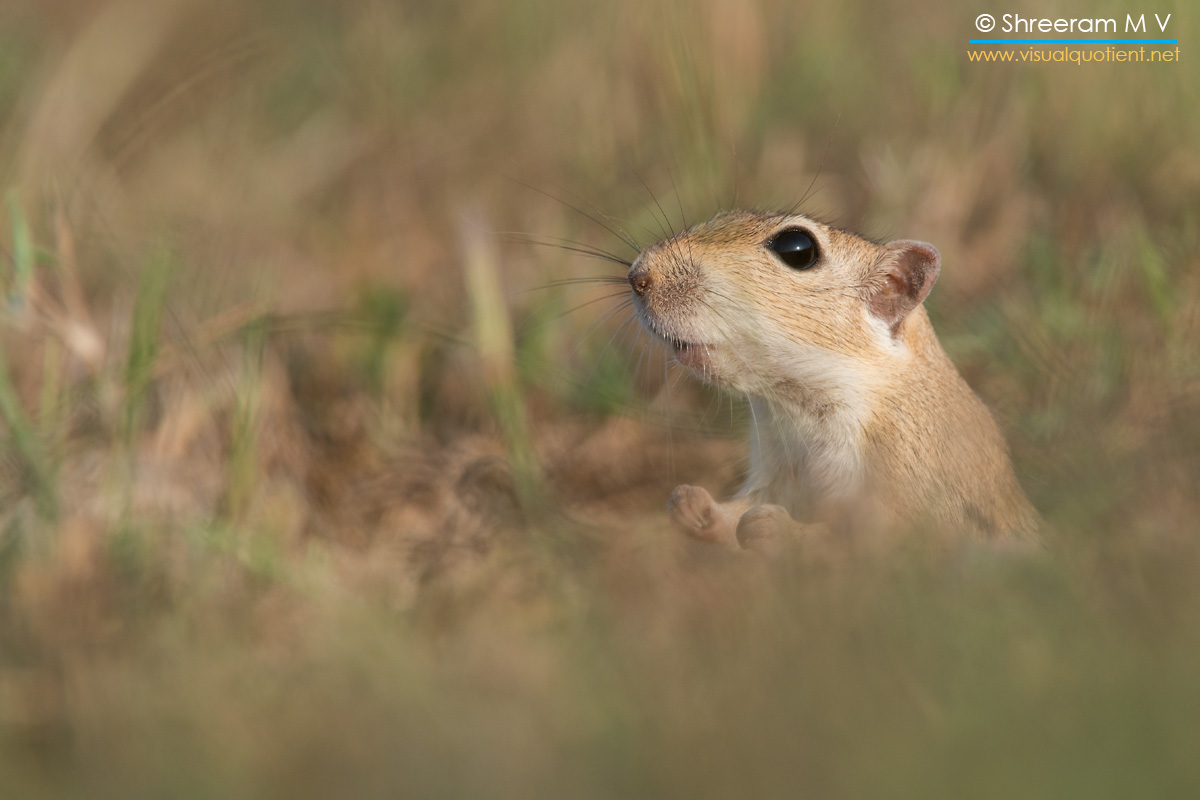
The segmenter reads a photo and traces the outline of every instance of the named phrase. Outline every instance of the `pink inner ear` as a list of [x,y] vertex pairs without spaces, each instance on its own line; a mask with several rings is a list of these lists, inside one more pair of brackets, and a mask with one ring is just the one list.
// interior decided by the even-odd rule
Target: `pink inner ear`
[[876,268],[883,272],[883,278],[867,299],[869,309],[876,316],[888,324],[894,337],[899,337],[904,319],[927,297],[940,271],[940,258],[936,249],[927,243],[910,240],[901,240],[888,244]]

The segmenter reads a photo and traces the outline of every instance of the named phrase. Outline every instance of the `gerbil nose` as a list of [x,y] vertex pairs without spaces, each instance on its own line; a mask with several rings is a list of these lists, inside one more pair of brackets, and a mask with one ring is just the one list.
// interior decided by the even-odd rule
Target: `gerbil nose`
[[643,265],[638,264],[630,270],[628,278],[630,284],[635,292],[640,296],[644,296],[653,284],[653,279],[649,270]]

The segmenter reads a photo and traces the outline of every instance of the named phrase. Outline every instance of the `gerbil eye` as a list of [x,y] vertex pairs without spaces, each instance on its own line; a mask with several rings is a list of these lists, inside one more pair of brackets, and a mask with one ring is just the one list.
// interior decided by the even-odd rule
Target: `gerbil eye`
[[816,264],[818,257],[817,247],[811,236],[805,231],[801,229],[787,229],[776,236],[767,244],[787,266],[800,270],[808,270]]

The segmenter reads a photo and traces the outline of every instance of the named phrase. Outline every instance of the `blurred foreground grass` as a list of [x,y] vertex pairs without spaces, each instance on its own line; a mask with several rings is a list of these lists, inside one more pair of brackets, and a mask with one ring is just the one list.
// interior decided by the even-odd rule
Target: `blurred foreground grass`
[[[968,64],[962,49],[979,6],[948,14],[931,4],[656,4],[227,2],[171,3],[9,2],[0,18],[0,174],[4,191],[4,305],[0,318],[0,796],[445,796],[1186,797],[1200,792],[1200,420],[1199,122],[1191,63],[1078,67]],[[621,274],[566,251],[521,244],[558,237],[629,255],[604,227],[609,214],[643,241],[730,203],[784,207],[807,195],[804,208],[872,236],[925,238],[941,248],[945,269],[929,305],[945,345],[1002,422],[1033,500],[1057,529],[1049,554],[1032,562],[912,549],[843,566],[741,564],[688,548],[665,529],[663,503],[676,482],[734,487],[742,454],[738,405],[674,378],[599,287],[548,286],[561,278]]]

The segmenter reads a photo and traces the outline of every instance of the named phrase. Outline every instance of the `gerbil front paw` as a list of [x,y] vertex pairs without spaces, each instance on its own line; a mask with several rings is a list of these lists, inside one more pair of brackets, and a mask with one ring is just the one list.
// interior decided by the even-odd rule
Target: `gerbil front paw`
[[753,551],[769,558],[778,557],[794,540],[798,524],[791,517],[787,510],[776,504],[761,504],[752,507],[741,516],[736,527],[736,539],[743,549]]
[[668,502],[668,510],[674,524],[693,537],[704,541],[722,544],[735,550],[738,546],[733,517],[716,503],[708,491],[700,487],[685,485],[681,485],[674,490]]
[[701,487],[680,484],[673,492],[668,502],[668,510],[674,522],[684,528],[698,530],[705,528],[713,522],[716,504],[709,492]]

